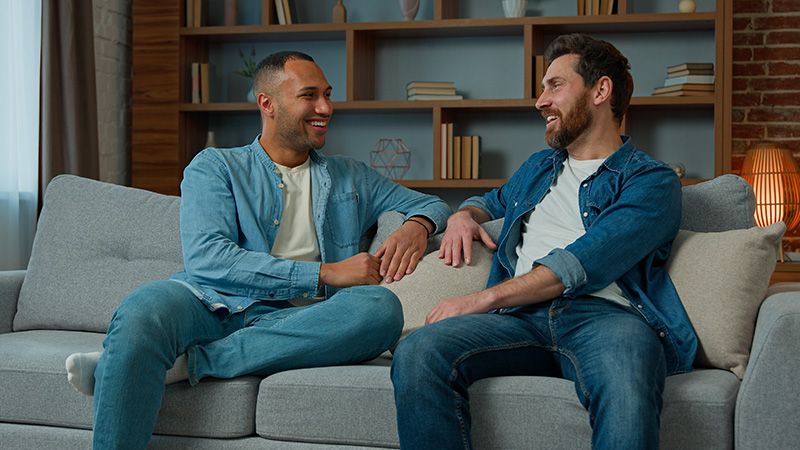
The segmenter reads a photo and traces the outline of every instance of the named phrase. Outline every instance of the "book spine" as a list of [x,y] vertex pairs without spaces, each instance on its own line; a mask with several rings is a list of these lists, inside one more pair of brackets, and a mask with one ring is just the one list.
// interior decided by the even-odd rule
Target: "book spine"
[[472,149],[472,136],[463,136],[461,146],[461,179],[471,179],[471,167],[472,159],[471,155]]
[[454,136],[453,141],[453,179],[461,179],[461,136]]
[[447,179],[447,123],[441,123],[440,138],[440,179]]
[[193,62],[191,65],[191,103],[200,103],[200,87],[199,83],[200,71],[200,64],[197,62]]
[[205,62],[200,64],[200,99],[201,103],[209,103],[210,90],[209,83],[209,63]]
[[480,146],[480,136],[472,136],[472,148],[471,155],[472,159],[471,170],[471,178],[476,180],[479,179]]

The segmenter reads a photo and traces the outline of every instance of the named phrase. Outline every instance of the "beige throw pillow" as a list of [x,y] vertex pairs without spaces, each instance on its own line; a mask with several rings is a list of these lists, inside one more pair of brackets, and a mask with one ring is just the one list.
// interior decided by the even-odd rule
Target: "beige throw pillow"
[[467,295],[485,289],[492,265],[493,252],[480,242],[473,242],[472,251],[472,260],[470,265],[461,264],[458,268],[447,265],[438,257],[438,249],[424,256],[419,262],[414,272],[397,282],[389,283],[381,282],[381,285],[392,291],[401,301],[405,323],[400,340],[424,325],[426,316],[441,300]]
[[711,233],[704,233],[681,230],[674,241],[671,254],[666,267],[698,337],[699,345],[695,366],[726,369],[742,378],[748,361],[758,310],[767,290],[770,278],[774,270],[782,237],[785,231],[785,223],[779,222],[770,226]]

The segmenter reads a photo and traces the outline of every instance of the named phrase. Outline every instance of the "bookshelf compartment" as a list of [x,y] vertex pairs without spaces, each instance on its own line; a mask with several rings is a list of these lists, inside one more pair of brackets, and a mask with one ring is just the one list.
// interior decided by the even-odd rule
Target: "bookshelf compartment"
[[[214,130],[219,147],[249,144],[260,128],[257,106],[244,100],[251,81],[232,72],[243,67],[237,49],[249,55],[250,46],[256,44],[257,60],[276,50],[297,49],[315,57],[332,86],[335,112],[324,153],[345,153],[368,162],[370,149],[381,138],[400,137],[412,151],[412,165],[401,184],[447,196],[499,186],[532,151],[544,148],[544,126],[535,107],[535,59],[558,33],[586,32],[616,44],[631,60],[636,89],[625,132],[632,135],[637,147],[667,162],[683,162],[690,177],[709,178],[730,171],[730,89],[731,5],[724,0],[697,0],[697,13],[677,14],[677,0],[618,0],[624,14],[608,16],[576,16],[576,1],[544,0],[529,2],[527,18],[503,18],[501,4],[482,0],[423,0],[415,21],[402,22],[397,1],[347,0],[348,23],[330,24],[330,5],[321,9],[318,0],[295,0],[298,25],[278,25],[273,0],[239,0],[239,26],[222,26],[220,15],[210,14],[207,26],[185,27],[185,0],[138,0],[134,6],[134,44],[134,84],[143,74],[164,73],[163,81],[134,87],[133,186],[176,194],[183,168],[205,141],[207,130]],[[480,180],[439,180],[436,159],[440,157],[438,126],[445,118],[457,123],[462,135],[480,135],[488,165]],[[651,97],[652,88],[663,85],[667,65],[699,58],[716,63],[717,93],[706,97]],[[464,101],[405,101],[405,84],[413,79],[446,78],[454,82]],[[219,86],[210,104],[190,104],[188,76],[191,62],[208,60],[216,66]],[[177,124],[177,129],[155,131],[135,124],[154,114]],[[154,10],[166,15],[157,21],[146,20]],[[675,135],[695,136],[673,144]],[[156,43],[164,54],[151,53]]]

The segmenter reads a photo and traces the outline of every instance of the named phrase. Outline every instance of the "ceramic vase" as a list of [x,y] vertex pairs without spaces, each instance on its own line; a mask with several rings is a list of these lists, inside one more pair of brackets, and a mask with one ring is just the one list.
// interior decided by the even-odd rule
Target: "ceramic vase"
[[691,13],[695,12],[696,8],[696,4],[694,0],[681,0],[678,5],[678,8],[680,12],[685,13]]
[[248,90],[247,99],[248,102],[255,103],[256,101],[256,96],[255,96],[253,88],[252,88]]
[[346,9],[343,4],[342,0],[338,0],[332,11],[332,23],[346,23]]
[[413,21],[418,12],[419,8],[420,0],[399,0],[400,9],[403,16],[404,20],[409,21]]
[[526,12],[527,6],[527,0],[503,0],[502,4],[503,6],[505,17],[524,17]]

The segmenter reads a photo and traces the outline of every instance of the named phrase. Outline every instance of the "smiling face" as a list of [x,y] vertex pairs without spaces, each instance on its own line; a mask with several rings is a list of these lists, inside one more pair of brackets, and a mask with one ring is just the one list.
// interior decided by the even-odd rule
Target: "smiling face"
[[552,149],[565,149],[572,144],[593,125],[593,112],[590,107],[591,90],[586,87],[582,78],[574,69],[578,56],[570,54],[555,59],[548,69],[543,81],[542,95],[537,99],[536,106],[541,112],[546,121],[546,128],[545,141]]
[[291,60],[286,63],[284,69],[285,77],[279,86],[279,93],[276,97],[275,136],[286,149],[298,152],[306,152],[312,149],[321,149],[325,143],[325,135],[333,109],[330,97],[332,89],[320,68],[314,62],[299,60]]

